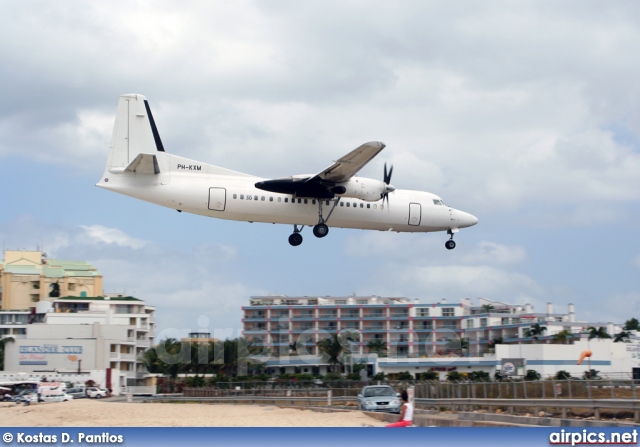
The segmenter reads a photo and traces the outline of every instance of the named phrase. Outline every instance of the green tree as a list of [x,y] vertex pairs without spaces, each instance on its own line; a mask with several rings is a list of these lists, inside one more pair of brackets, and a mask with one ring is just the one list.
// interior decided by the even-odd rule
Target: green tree
[[439,374],[435,371],[426,371],[428,372],[418,373],[418,376],[419,380],[428,381],[434,381],[439,380]]
[[567,344],[574,336],[574,334],[570,331],[566,329],[563,330],[557,333],[552,336],[552,341],[559,344]]
[[468,374],[468,379],[473,382],[489,382],[490,380],[490,374],[484,371],[473,371]]
[[457,371],[449,371],[447,374],[447,380],[450,382],[459,382],[463,380],[463,376]]
[[493,309],[494,311],[494,306],[490,304],[484,304],[481,306],[485,314],[486,313],[490,313]]
[[614,343],[621,342],[625,341],[625,340],[629,339],[630,335],[630,333],[626,331],[623,331],[619,333],[614,335]]
[[526,381],[537,381],[541,379],[541,375],[535,370],[529,369],[526,372],[524,379]]
[[531,338],[537,343],[540,336],[544,335],[543,334],[547,329],[547,327],[543,326],[542,326],[538,323],[534,323],[525,333],[525,337],[530,338]]
[[337,364],[342,364],[342,358],[345,353],[350,353],[349,346],[350,342],[354,342],[358,340],[358,335],[348,332],[344,332],[340,334],[333,334],[326,338],[316,343],[318,347],[322,361],[328,363],[332,372]]
[[606,328],[602,327],[596,328],[592,326],[588,328],[589,335],[588,340],[595,339],[593,338],[602,339],[611,339],[612,337],[606,332]]
[[1,339],[0,340],[0,370],[4,370],[5,351],[5,347],[6,343],[14,342],[15,341],[13,337],[5,337]]
[[408,371],[404,371],[404,372],[397,373],[395,376],[396,380],[406,381],[410,381],[415,379],[414,378],[413,375],[409,372]]
[[557,380],[567,380],[571,379],[571,374],[568,372],[564,370],[561,370],[556,373],[555,378]]
[[367,347],[370,353],[376,353],[381,357],[385,357],[387,352],[387,345],[385,341],[378,339],[374,340],[372,340],[368,342]]
[[640,330],[640,323],[637,318],[632,318],[626,321],[623,329],[627,331],[636,330]]
[[601,378],[599,375],[599,371],[592,369],[588,370],[583,373],[583,379],[588,380],[600,380]]

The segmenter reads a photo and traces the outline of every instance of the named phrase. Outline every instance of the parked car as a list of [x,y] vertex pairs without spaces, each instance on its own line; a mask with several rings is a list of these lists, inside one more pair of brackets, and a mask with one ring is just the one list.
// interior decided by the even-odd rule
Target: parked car
[[96,387],[89,387],[86,389],[86,393],[87,397],[92,398],[102,398],[107,396],[107,391]]
[[68,401],[73,400],[73,396],[70,395],[64,392],[59,392],[61,393],[49,394],[42,394],[40,397],[40,401],[43,402],[64,402]]
[[397,394],[392,387],[385,385],[377,385],[375,386],[365,386],[357,396],[358,402],[358,409],[368,411],[374,411],[400,413],[402,405],[399,392]]
[[17,395],[12,398],[12,401],[17,403],[20,402],[25,402],[27,397],[31,395],[36,393],[36,390],[30,389],[26,389],[28,390],[23,390],[18,393]]
[[83,398],[87,397],[85,388],[80,387],[76,387],[72,388],[65,389],[65,393],[71,395],[75,399]]

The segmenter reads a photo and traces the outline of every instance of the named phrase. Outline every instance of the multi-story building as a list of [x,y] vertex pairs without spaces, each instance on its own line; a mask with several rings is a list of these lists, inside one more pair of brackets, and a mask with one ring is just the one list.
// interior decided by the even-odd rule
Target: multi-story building
[[2,310],[23,310],[35,307],[35,303],[42,301],[51,301],[55,298],[62,296],[99,296],[103,295],[102,284],[102,276],[91,263],[83,261],[67,261],[51,259],[47,259],[45,254],[40,251],[19,251],[5,250],[4,259],[0,264],[0,301]]
[[[532,305],[513,305],[482,299],[474,306],[469,298],[450,304],[446,300],[426,304],[400,297],[358,296],[342,297],[309,297],[259,296],[250,298],[249,306],[243,307],[243,331],[245,337],[263,345],[267,370],[273,373],[310,372],[317,375],[327,371],[328,365],[321,361],[317,343],[333,334],[348,332],[357,333],[357,342],[349,344],[350,354],[345,361],[367,362],[370,372],[379,370],[391,373],[409,370],[416,374],[426,371],[446,372],[457,369],[464,371],[479,369],[493,374],[500,369],[505,356],[513,357],[519,374],[527,364],[545,374],[558,369],[585,368],[575,366],[580,351],[589,346],[588,329],[592,326],[605,326],[608,334],[620,333],[621,328],[610,323],[591,323],[576,321],[574,304],[568,304],[567,314],[554,312],[553,305],[548,303],[544,312],[534,312]],[[640,367],[627,353],[640,348],[636,339],[625,345],[617,343],[614,347],[592,344],[603,352],[616,352],[615,356],[594,360],[594,364],[606,368],[609,372],[618,367],[630,372],[631,367]],[[537,325],[544,330],[538,335],[532,329]],[[553,344],[565,342],[568,333],[571,345]],[[548,362],[541,354],[544,350]]]
[[243,330],[246,337],[280,352],[288,352],[289,348],[303,349],[306,354],[318,355],[317,342],[325,338],[330,334],[348,331],[359,333],[359,341],[354,349],[360,354],[367,354],[381,344],[389,354],[402,357],[444,354],[465,348],[478,356],[491,349],[496,340],[500,342],[531,342],[532,338],[526,334],[534,322],[543,323],[547,328],[540,338],[546,340],[564,329],[581,332],[587,323],[576,322],[574,306],[570,303],[567,314],[554,313],[550,302],[545,313],[535,313],[530,305],[511,305],[480,299],[478,306],[473,306],[469,298],[450,305],[445,299],[437,303],[426,304],[400,297],[357,296],[345,297],[308,297],[260,296],[250,298],[250,305],[243,308]]
[[38,374],[49,376],[85,373],[102,386],[112,388],[117,394],[126,386],[141,386],[147,384],[148,373],[144,364],[140,359],[146,350],[154,346],[155,330],[155,308],[136,298],[116,295],[97,297],[61,297],[49,302],[39,302],[35,313],[28,312],[27,321],[23,321],[25,312],[7,311],[1,312],[21,321],[16,327],[24,331],[11,342],[5,344],[5,374],[17,373]]

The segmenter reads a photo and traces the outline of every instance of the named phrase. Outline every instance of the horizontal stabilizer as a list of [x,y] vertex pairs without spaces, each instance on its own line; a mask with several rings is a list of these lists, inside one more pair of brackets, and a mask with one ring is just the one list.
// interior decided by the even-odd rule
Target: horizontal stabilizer
[[160,173],[160,169],[158,163],[156,155],[148,154],[141,154],[143,153],[137,155],[135,159],[125,168],[124,172],[133,172],[139,174],[147,174],[151,175]]

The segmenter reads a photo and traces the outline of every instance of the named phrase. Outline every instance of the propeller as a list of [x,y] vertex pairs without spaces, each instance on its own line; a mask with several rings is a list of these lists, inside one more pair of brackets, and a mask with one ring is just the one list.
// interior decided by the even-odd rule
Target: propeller
[[387,165],[385,161],[384,168],[384,173],[383,180],[385,184],[386,185],[385,190],[381,195],[384,204],[385,199],[386,201],[388,206],[389,204],[389,200],[388,196],[389,192],[393,192],[395,189],[390,183],[393,170],[393,164],[387,172]]

